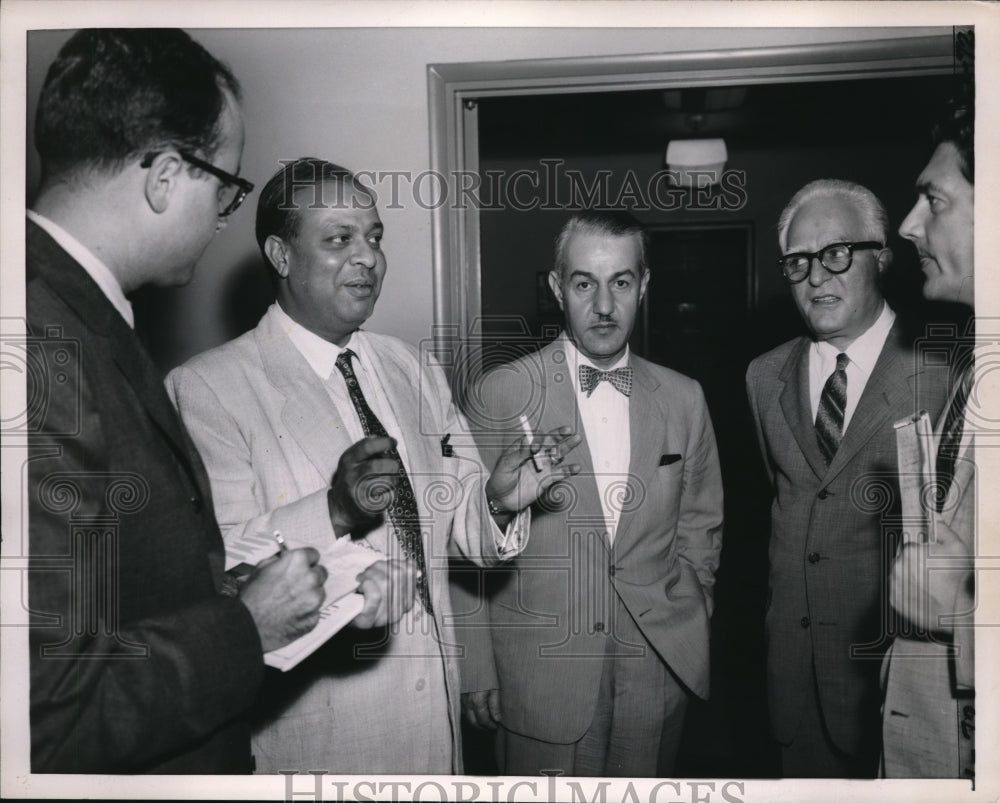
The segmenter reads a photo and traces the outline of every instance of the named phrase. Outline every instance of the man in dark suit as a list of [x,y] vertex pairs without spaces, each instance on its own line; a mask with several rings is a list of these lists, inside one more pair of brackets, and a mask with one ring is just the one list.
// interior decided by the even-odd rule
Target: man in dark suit
[[646,261],[646,234],[634,218],[624,213],[582,213],[570,219],[557,240],[555,269],[549,274],[550,286],[565,315],[565,334],[541,350],[489,373],[472,396],[470,415],[486,460],[521,434],[522,425],[540,433],[571,419],[584,439],[574,458],[583,465],[579,474],[555,485],[532,509],[531,538],[511,570],[498,572],[499,587],[489,600],[491,647],[479,645],[480,663],[496,663],[469,673],[471,677],[498,678],[497,687],[467,688],[464,701],[469,718],[488,727],[499,717],[498,752],[501,773],[531,776],[550,769],[578,776],[654,776],[672,773],[688,701],[692,695],[705,698],[709,690],[709,624],[722,535],[723,497],[715,437],[704,397],[698,382],[633,355],[627,346],[650,276]]
[[[936,425],[931,450],[934,455],[937,498],[927,514],[933,521],[933,538],[925,543],[916,541],[903,544],[892,565],[890,601],[910,625],[896,638],[884,664],[883,761],[885,777],[974,777],[975,690],[974,675],[974,643],[976,507],[975,422],[974,351],[956,348],[948,403]],[[974,116],[971,104],[959,107],[935,132],[936,148],[917,181],[919,198],[900,228],[900,234],[915,243],[925,277],[923,293],[927,299],[955,302],[974,309]]]
[[153,363],[133,331],[128,293],[146,284],[185,284],[204,248],[253,185],[237,177],[243,141],[238,85],[229,71],[182,31],[92,30],[74,34],[49,70],[37,113],[36,142],[43,164],[42,186],[27,224],[26,288],[29,336],[42,367],[28,376],[28,395],[41,410],[29,442],[29,555],[31,768],[33,772],[166,773],[233,773],[250,771],[249,734],[241,713],[254,701],[263,673],[262,652],[281,646],[315,626],[326,574],[314,549],[292,550],[259,566],[241,591],[224,585],[222,545],[202,464],[164,392]]
[[887,216],[882,204],[867,188],[845,181],[821,180],[806,185],[790,200],[779,220],[780,267],[812,336],[793,339],[752,361],[747,372],[748,393],[762,454],[774,489],[766,634],[768,639],[767,690],[772,730],[781,747],[782,773],[788,777],[875,777],[879,752],[879,662],[886,649],[884,592],[890,546],[884,525],[886,495],[872,492],[872,476],[894,483],[897,464],[893,422],[921,407],[936,415],[943,403],[943,388],[922,374],[879,287],[879,278],[891,263],[891,251],[886,248]]

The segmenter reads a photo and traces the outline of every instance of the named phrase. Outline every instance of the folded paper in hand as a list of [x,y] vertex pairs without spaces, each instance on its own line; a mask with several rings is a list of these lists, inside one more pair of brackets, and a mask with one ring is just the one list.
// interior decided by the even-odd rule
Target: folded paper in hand
[[[357,576],[372,564],[387,557],[383,552],[355,544],[349,537],[341,537],[320,551],[320,563],[327,569],[328,575],[324,588],[326,594],[319,621],[313,630],[281,648],[264,654],[265,664],[283,671],[290,670],[311,654],[359,614],[363,607],[363,596],[356,592],[358,587]],[[226,545],[226,570],[232,570],[242,565],[253,566],[277,553],[277,544],[273,535],[254,533]],[[293,537],[287,537],[289,548],[297,547]]]
[[898,470],[901,498],[901,511],[903,519],[902,543],[920,543],[935,542],[932,507],[935,481],[934,457],[935,453],[934,435],[927,411],[921,410],[917,415],[899,420],[894,425],[896,431]]

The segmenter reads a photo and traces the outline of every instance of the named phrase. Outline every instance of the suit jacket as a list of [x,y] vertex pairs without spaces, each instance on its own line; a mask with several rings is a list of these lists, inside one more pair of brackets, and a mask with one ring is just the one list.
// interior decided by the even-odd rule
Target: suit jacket
[[127,324],[86,272],[30,220],[27,225],[27,305],[30,355],[37,370],[28,371],[28,394],[37,413],[29,439],[29,503],[30,709],[33,772],[170,773],[249,772],[249,729],[241,714],[255,698],[263,673],[260,642],[251,615],[238,600],[218,594],[222,565],[222,546],[203,468],[167,398],[153,364]]
[[876,749],[879,729],[879,664],[889,644],[889,610],[885,592],[889,558],[895,545],[889,536],[899,509],[899,497],[894,422],[922,407],[935,417],[942,407],[945,391],[940,379],[919,367],[896,319],[833,459],[827,468],[817,444],[809,393],[809,338],[799,337],[753,360],[747,372],[748,394],[763,458],[775,492],[771,510],[770,570],[766,620],[768,701],[772,728],[777,741],[787,744],[794,738],[809,687],[810,661],[815,667],[823,716],[835,745],[849,754]]
[[[521,435],[517,416],[526,414],[536,434],[569,424],[585,441],[565,459],[582,465],[581,473],[555,485],[531,510],[531,538],[510,569],[498,570],[497,587],[488,604],[504,727],[532,738],[557,743],[578,741],[593,719],[604,661],[605,641],[615,630],[611,615],[618,596],[650,644],[690,691],[706,699],[709,692],[709,621],[722,537],[723,493],[714,433],[700,386],[691,379],[631,355],[634,377],[629,416],[631,450],[626,501],[613,542],[609,542],[588,444],[577,411],[574,383],[566,364],[562,339],[487,375],[472,398],[469,414],[488,466],[506,443]],[[492,669],[476,673],[488,684]]]
[[[294,671],[277,679],[262,700],[254,738],[255,752],[269,754],[277,769],[304,766],[300,760],[311,750],[331,771],[413,773],[460,771],[460,739],[454,737],[447,768],[428,768],[422,757],[427,749],[426,717],[440,718],[453,733],[459,733],[459,681],[447,581],[449,546],[454,543],[475,562],[498,562],[482,489],[487,476],[466,426],[454,407],[445,378],[437,365],[423,363],[413,346],[391,337],[366,332],[376,373],[401,429],[408,460],[408,472],[420,510],[434,619],[413,623],[406,617],[370,661],[358,657],[356,641],[378,638],[347,628]],[[201,355],[170,374],[167,387],[208,468],[218,516],[226,541],[247,533],[281,530],[292,542],[321,546],[335,538],[328,512],[327,491],[340,457],[353,442],[326,388],[284,332],[272,308],[253,331]],[[447,698],[437,707],[420,710],[426,671],[443,672]],[[449,433],[453,456],[444,456],[440,438]],[[408,632],[412,628],[434,628],[423,640]],[[408,655],[407,650],[421,650],[434,667]]]
[[[883,665],[884,702],[883,707],[883,770],[886,777],[903,778],[937,778],[974,777],[974,634],[972,613],[964,603],[953,606],[956,617],[952,635],[947,637],[937,633],[917,633],[911,626],[896,637]],[[973,436],[967,450],[956,463],[950,494],[941,512],[934,514],[936,531],[941,538],[958,539],[970,555],[975,555],[976,501],[976,472]],[[948,405],[938,422],[932,448],[936,450],[944,425]],[[967,569],[961,569],[955,585],[974,582]],[[928,548],[928,559],[932,561],[935,551],[932,543]],[[933,568],[940,573],[943,566],[939,565]]]

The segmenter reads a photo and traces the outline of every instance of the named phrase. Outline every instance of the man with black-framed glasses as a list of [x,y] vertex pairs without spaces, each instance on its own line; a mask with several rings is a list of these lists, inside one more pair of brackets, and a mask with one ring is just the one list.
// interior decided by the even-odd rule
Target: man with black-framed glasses
[[944,386],[921,375],[894,313],[883,297],[879,281],[893,259],[887,246],[888,219],[883,205],[869,189],[850,182],[829,179],[811,182],[796,193],[779,217],[778,234],[781,256],[777,263],[811,335],[794,339],[753,360],[747,372],[748,393],[763,459],[774,490],[766,621],[768,704],[773,735],[779,744],[784,777],[876,777],[880,744],[879,662],[889,643],[888,606],[884,599],[890,544],[883,525],[900,495],[884,489],[898,484],[893,422],[922,408],[935,415],[944,404]]
[[312,548],[290,550],[257,566],[248,582],[239,589],[223,575],[223,548],[204,465],[168,399],[152,361],[135,333],[129,294],[144,285],[186,284],[205,248],[253,186],[238,175],[244,135],[238,84],[230,71],[181,30],[81,30],[69,38],[50,67],[39,102],[34,140],[42,162],[42,182],[26,224],[27,398],[29,533],[27,604],[29,609],[31,770],[35,773],[248,773],[252,767],[246,710],[255,702],[264,674],[263,653],[289,643],[317,623],[326,573]]

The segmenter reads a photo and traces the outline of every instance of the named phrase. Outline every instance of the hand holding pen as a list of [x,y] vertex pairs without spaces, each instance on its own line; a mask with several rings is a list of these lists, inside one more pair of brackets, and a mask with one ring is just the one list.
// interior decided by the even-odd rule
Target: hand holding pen
[[280,648],[312,629],[319,620],[319,610],[325,597],[324,585],[328,572],[319,562],[319,553],[312,547],[289,549],[279,530],[273,533],[279,549],[275,556],[258,564],[240,591],[239,599],[249,611],[259,634],[263,653]]

